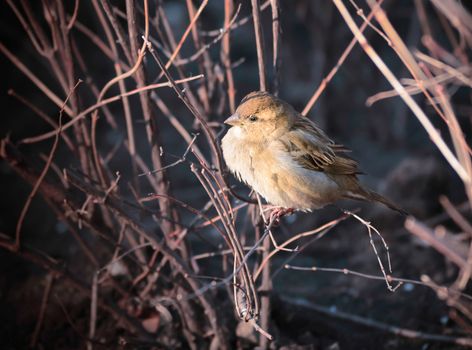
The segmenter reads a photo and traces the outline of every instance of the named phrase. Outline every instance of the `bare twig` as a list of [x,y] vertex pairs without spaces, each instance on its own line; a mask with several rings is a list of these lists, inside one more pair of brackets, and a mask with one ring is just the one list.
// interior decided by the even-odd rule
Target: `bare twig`
[[[280,245],[280,247],[284,247],[295,241],[299,240],[301,238],[306,237],[320,233],[328,231],[335,226],[340,222],[346,219],[349,215],[345,215],[337,219],[331,221],[315,229],[295,235]],[[281,249],[275,249],[266,257],[264,258],[255,274],[254,275],[254,279],[257,280],[264,266],[270,258],[271,258]]]
[[63,103],[63,107],[61,109],[59,113],[59,128],[54,141],[51,149],[46,163],[39,177],[27,199],[20,214],[16,227],[15,240],[15,244],[16,250],[19,250],[21,245],[20,237],[22,225],[30,205],[40,186],[42,181],[46,175],[50,167],[58,145],[59,141],[59,137],[62,130],[62,116],[63,108],[66,104],[70,97],[74,92],[76,88],[82,81],[80,79],[73,88]]
[[262,26],[260,18],[260,9],[259,0],[251,0],[255,35],[258,61],[259,77],[259,81],[260,85],[259,89],[262,91],[267,91],[266,74],[265,63],[264,40],[262,30]]
[[175,166],[186,161],[186,158],[188,154],[192,148],[198,136],[198,134],[194,134],[192,139],[181,157],[180,157],[174,162],[163,167],[159,169],[154,169],[154,170],[139,174],[138,176],[146,176],[159,172],[164,171],[164,170]]
[[280,52],[281,46],[280,41],[280,32],[281,34],[280,25],[280,15],[279,0],[271,0],[270,3],[271,4],[272,18],[273,56],[273,77],[272,89],[273,93],[277,96],[279,91],[279,72],[281,61]]
[[421,239],[429,244],[435,249],[445,256],[455,264],[461,268],[465,268],[466,262],[465,257],[460,255],[445,239],[438,236],[433,233],[431,229],[419,222],[413,218],[408,218],[405,222],[405,228],[413,234],[417,236]]
[[66,114],[72,117],[74,114],[70,107],[66,105],[63,106],[63,102],[52,90],[48,88],[44,82],[43,82],[29,69],[9,50],[0,42],[0,51],[25,75],[57,106],[63,109]]
[[[93,277],[91,294],[90,313],[89,338],[94,340],[95,336],[97,317],[97,304],[98,282],[98,273],[94,273]],[[87,343],[87,348],[88,350],[92,350],[93,349],[93,345],[92,341]]]
[[[230,38],[230,31],[223,39],[221,51],[222,61],[223,65],[224,65],[227,83],[227,91],[229,102],[229,108],[231,113],[234,113],[235,109],[235,94],[236,94],[233,77],[231,65],[231,60],[230,55],[231,51]],[[229,23],[231,15],[234,5],[232,0],[225,0],[225,18],[224,23],[225,27],[231,27],[233,23]]]
[[[349,44],[343,52],[341,56],[338,60],[336,64],[322,81],[304,108],[301,114],[306,116],[313,107],[320,96],[340,68],[351,52],[357,42],[356,38],[353,38]],[[369,22],[372,18],[376,9],[373,9],[366,18]],[[360,26],[360,31],[363,32],[367,26],[367,20]],[[380,5],[384,0],[380,0],[378,3],[380,7]]]
[[[118,95],[102,100],[91,106],[87,108],[78,114],[71,120],[62,126],[62,131],[65,131],[79,121],[83,119],[91,112],[101,107],[113,102],[118,101],[124,96],[129,96],[137,94],[143,91],[150,90],[158,88],[167,87],[172,87],[170,82],[161,83],[148,85],[142,88],[138,88],[127,92],[123,94]],[[53,131],[49,132],[36,136],[26,138],[20,141],[26,144],[39,142],[53,137],[58,134],[58,129]],[[177,85],[185,82],[201,79],[204,75],[200,75],[188,78],[174,81]]]
[[47,275],[46,281],[46,285],[44,290],[40,308],[36,325],[30,342],[30,347],[35,348],[37,344],[38,340],[40,334],[44,319],[46,310],[54,280],[54,274],[51,273]]
[[472,347],[472,338],[461,337],[457,337],[445,335],[426,333],[414,330],[399,327],[356,315],[350,314],[337,310],[315,304],[302,299],[283,296],[281,299],[286,302],[301,307],[320,313],[328,317],[333,317],[337,319],[347,321],[384,332],[410,339],[446,343],[469,347]]
[[[389,248],[387,244],[382,236],[378,230],[368,222],[362,218],[358,215],[351,212],[345,211],[346,214],[352,216],[366,227],[368,232],[369,237],[369,241],[372,247],[375,254],[386,284],[389,291],[393,292],[397,290],[400,285],[400,283],[393,287],[390,282],[390,273],[392,273],[391,261],[390,259]],[[377,251],[372,235],[372,231],[374,231],[380,239],[386,251],[387,262],[388,270],[388,276],[381,259]]]
[[466,184],[470,184],[471,180],[470,176],[446,144],[435,127],[434,126],[423,111],[407,92],[395,76],[372,47],[357,26],[341,0],[332,0],[336,6],[363,49],[386,78],[389,82],[398,92],[401,97],[418,119],[434,143],[438,148],[448,162],[458,175]]

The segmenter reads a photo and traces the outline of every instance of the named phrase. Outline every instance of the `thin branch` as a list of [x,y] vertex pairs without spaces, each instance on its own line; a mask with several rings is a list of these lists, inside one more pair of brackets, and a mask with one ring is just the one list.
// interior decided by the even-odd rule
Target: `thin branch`
[[273,61],[272,65],[273,71],[273,77],[272,88],[273,94],[277,96],[279,91],[279,71],[281,63],[281,56],[280,58],[281,51],[280,36],[281,38],[280,21],[280,15],[279,0],[270,0],[272,16],[272,28],[273,50]]
[[[281,244],[280,247],[284,247],[302,238],[314,235],[319,233],[323,234],[329,231],[329,230],[348,217],[347,214],[339,218],[331,221],[313,230],[297,234],[292,237]],[[272,251],[270,253],[267,257],[264,258],[259,267],[254,275],[254,279],[257,280],[264,266],[267,262],[270,259],[278,252],[280,251],[280,248]]]
[[[338,60],[336,64],[322,81],[304,108],[301,114],[305,116],[309,113],[324,90],[334,77],[349,55],[357,42],[357,39],[354,37],[344,51]],[[373,9],[366,18],[369,22],[372,18],[376,9]],[[366,21],[360,27],[361,34],[368,25]],[[384,0],[379,0],[378,4],[380,5]]]
[[323,315],[345,321],[371,328],[384,332],[393,334],[393,335],[415,340],[446,343],[469,347],[472,347],[472,338],[460,337],[445,335],[426,333],[414,330],[403,328],[378,321],[344,312],[312,303],[303,299],[284,296],[281,296],[282,301],[323,314]]
[[[313,266],[309,267],[293,266],[285,263],[284,268],[288,270],[320,272],[337,273],[346,275],[350,275],[372,280],[384,281],[386,277],[382,276],[377,276],[356,271],[351,270],[346,268],[341,269],[339,268],[330,268]],[[436,291],[436,289],[431,287],[431,283],[418,280],[402,278],[391,276],[387,276],[391,282],[399,282],[399,284],[404,284],[408,283],[425,287],[431,288]],[[459,295],[469,300],[472,300],[472,296],[467,294],[463,293],[459,290],[452,288],[443,287],[450,293]],[[424,279],[424,276],[421,277]]]
[[[79,121],[83,119],[90,113],[97,109],[106,105],[113,102],[119,101],[124,96],[129,96],[137,94],[143,91],[145,91],[165,87],[172,87],[172,84],[169,82],[162,82],[164,83],[152,84],[148,85],[144,87],[135,89],[127,92],[123,94],[121,94],[102,100],[87,108],[78,114],[71,120],[62,126],[62,131],[65,131]],[[40,135],[26,138],[20,141],[20,143],[28,144],[42,141],[53,137],[58,134],[58,130],[54,130]],[[177,84],[181,84],[185,82],[191,81],[203,78],[203,75],[198,75],[198,76],[177,80],[174,82]]]
[[[235,111],[236,106],[235,103],[235,94],[236,94],[231,64],[231,58],[230,56],[231,52],[230,35],[229,31],[226,36],[223,38],[221,50],[221,59],[225,70],[227,85],[227,92],[229,103],[229,109],[232,115]],[[234,5],[233,0],[225,0],[225,15],[224,24],[225,28],[229,27],[230,29],[233,24],[230,21],[231,13],[232,15]],[[240,8],[239,5],[237,12]]]
[[[95,337],[96,326],[97,320],[97,304],[98,282],[98,272],[96,272],[93,276],[92,287],[91,291],[90,314],[89,335],[89,339],[94,339]],[[89,350],[93,350],[93,343],[89,341],[87,344],[87,349]]]
[[53,284],[55,277],[53,273],[48,273],[46,280],[46,285],[43,293],[43,297],[41,303],[40,311],[39,312],[37,321],[30,343],[30,348],[36,348],[36,347],[41,330],[43,323],[47,306],[49,300],[50,294]]
[[63,106],[63,101],[53,92],[28,68],[9,50],[0,42],[0,51],[26,76],[57,106],[63,109],[66,114],[72,117],[74,114],[71,108],[67,106]]
[[462,269],[466,267],[466,258],[460,255],[454,248],[450,246],[446,240],[434,234],[430,228],[418,221],[413,218],[408,218],[405,222],[405,228],[410,232],[418,237],[422,240],[426,242],[439,252],[446,257],[455,264]]
[[265,63],[264,42],[262,30],[262,26],[260,18],[260,9],[259,0],[251,0],[254,28],[256,43],[258,62],[260,90],[265,91],[267,90],[266,75]]
[[[400,285],[392,286],[389,279],[390,273],[392,273],[391,260],[390,261],[389,247],[380,233],[370,222],[368,222],[356,214],[351,212],[345,211],[345,213],[351,216],[357,220],[366,227],[369,237],[369,241],[376,256],[379,266],[384,277],[385,282],[389,291],[395,292]],[[372,231],[374,231],[380,239],[386,251],[387,262],[388,270],[389,274],[386,273],[383,263],[379,255],[372,236]]]
[[167,169],[175,166],[186,161],[186,158],[188,154],[192,148],[198,136],[198,134],[194,134],[192,139],[188,145],[182,156],[180,157],[174,162],[163,167],[159,169],[154,169],[154,170],[139,174],[138,176],[148,176],[156,173],[161,172]]
[[432,140],[444,157],[462,180],[467,184],[471,184],[471,178],[467,172],[443,140],[438,131],[431,122],[423,111],[408,93],[395,76],[368,42],[365,37],[359,29],[343,3],[341,0],[333,0],[340,13],[355,36],[362,48],[371,59],[392,86],[392,87],[396,89],[401,97],[418,119]]
[[57,148],[59,143],[60,135],[62,131],[62,114],[65,106],[70,97],[75,91],[76,87],[83,81],[79,80],[73,88],[63,103],[63,107],[61,109],[59,113],[59,127],[51,149],[49,153],[47,161],[43,169],[25,203],[21,212],[16,226],[15,241],[15,249],[19,250],[21,246],[21,231],[24,220],[31,203],[39,188],[50,167]]

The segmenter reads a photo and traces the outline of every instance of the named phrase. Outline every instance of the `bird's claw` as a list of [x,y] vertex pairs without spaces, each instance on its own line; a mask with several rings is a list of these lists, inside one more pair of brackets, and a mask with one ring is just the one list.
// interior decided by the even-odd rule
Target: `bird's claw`
[[269,218],[269,222],[273,222],[275,224],[279,224],[280,222],[280,218],[281,218],[286,215],[290,215],[294,212],[294,208],[275,207],[270,214]]

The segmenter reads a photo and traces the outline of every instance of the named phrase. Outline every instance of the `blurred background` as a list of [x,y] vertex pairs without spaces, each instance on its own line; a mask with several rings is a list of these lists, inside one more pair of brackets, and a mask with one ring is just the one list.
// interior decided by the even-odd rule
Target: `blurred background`
[[[404,349],[449,349],[472,345],[472,313],[469,281],[472,265],[470,211],[471,192],[470,138],[472,69],[470,63],[472,38],[471,3],[456,1],[399,1],[343,2],[358,25],[368,24],[364,36],[444,139],[466,174],[461,177],[450,165],[417,118],[357,43],[340,64],[339,60],[354,37],[333,1],[260,1],[260,28],[268,88],[316,123],[337,142],[351,149],[364,174],[360,181],[391,199],[411,215],[405,218],[376,204],[347,201],[312,213],[295,213],[271,229],[279,245],[300,233],[309,232],[286,247],[297,251],[282,251],[271,243],[255,244],[265,231],[256,205],[239,200],[226,187],[248,199],[251,190],[223,172],[215,148],[227,129],[222,123],[247,93],[261,88],[254,20],[255,1],[115,1],[5,0],[0,5],[0,102],[4,113],[0,126],[0,340],[4,349],[165,348]],[[392,294],[386,286],[378,260],[388,269],[385,247],[374,231],[375,256],[366,224],[346,215],[338,207],[354,211],[380,231],[388,245],[394,277],[405,279]],[[247,319],[240,319],[237,298],[242,289],[256,311],[245,273],[252,282],[256,299],[261,301],[259,316],[251,318],[273,337],[272,342]],[[145,88],[151,84],[167,83],[158,60],[166,64],[166,73],[185,82],[171,86]],[[242,263],[237,247],[257,250],[235,274],[232,267]],[[148,17],[151,50],[142,45]],[[324,80],[326,84],[313,105],[308,103]],[[287,265],[321,269],[308,271],[283,268]],[[88,107],[118,95],[99,109]],[[49,133],[64,124],[58,137]],[[327,224],[321,234],[308,233]],[[377,12],[367,20],[373,6]]]

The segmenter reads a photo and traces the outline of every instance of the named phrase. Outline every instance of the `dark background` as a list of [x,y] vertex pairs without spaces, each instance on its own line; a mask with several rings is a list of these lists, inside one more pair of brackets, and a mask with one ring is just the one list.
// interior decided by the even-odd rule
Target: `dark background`
[[[412,113],[397,96],[366,107],[367,97],[391,88],[360,47],[356,46],[309,114],[333,139],[349,148],[365,173],[362,182],[390,198],[419,220],[452,227],[450,220],[436,221],[444,211],[437,200],[443,194],[456,204],[466,201],[462,183],[442,157]],[[406,284],[393,293],[387,290],[385,283],[337,273],[288,271],[281,268],[273,278],[274,293],[272,319],[278,345],[326,349],[427,349],[452,348],[446,344],[410,341],[300,306],[291,306],[289,300],[308,300],[329,309],[346,312],[400,327],[431,333],[447,333],[457,326],[449,319],[449,307],[428,288]],[[332,3],[324,1],[281,1],[281,39],[280,96],[301,111],[323,78],[333,66],[353,36]],[[46,276],[44,271],[13,253],[0,249],[0,340],[4,349],[26,348],[36,322]],[[376,204],[346,202],[340,205],[350,209],[361,208],[361,214],[380,230],[389,244],[394,276],[416,279],[425,274],[441,285],[448,285],[456,279],[457,269],[441,255],[416,239],[404,229],[404,218]],[[291,261],[292,265],[345,268],[380,276],[380,270],[364,226],[350,218],[306,248]],[[9,137],[13,142],[47,131],[51,128],[7,93],[10,88],[26,97],[52,117],[58,114],[57,108],[1,54],[0,105],[2,109],[0,137]],[[26,244],[65,261],[81,275],[83,266],[76,243],[41,198],[37,196],[27,214],[22,236]],[[43,61],[35,52],[24,31],[8,5],[4,1],[0,5],[0,41],[54,91],[60,90]],[[249,92],[258,89],[259,83],[253,24],[249,22],[231,32],[232,61],[245,60],[233,70],[238,101]],[[31,189],[3,160],[0,164],[0,232],[13,237],[19,214]],[[83,342],[67,321],[56,300],[52,296],[40,340],[43,348],[82,348]],[[421,43],[422,33],[414,3],[409,1],[385,1],[384,8],[394,26],[409,47],[425,50]],[[174,196],[199,208],[207,201],[205,194],[185,163],[169,169]],[[331,207],[308,214],[297,214],[286,219],[277,231],[277,238],[281,243],[295,233],[313,228],[340,215],[338,208]],[[74,32],[97,85],[101,88],[114,74],[113,67],[91,43],[79,33]],[[62,284],[54,291],[70,311],[76,327],[87,331],[89,302]],[[370,29],[365,35],[398,78],[409,77],[408,72],[385,41]],[[457,117],[467,138],[470,134],[470,89],[458,87],[450,90]],[[169,163],[174,159],[170,155],[181,155],[186,147],[166,119],[158,119],[159,134]],[[111,105],[109,109],[116,115],[119,128],[113,131],[103,124],[99,128],[100,149],[109,150],[126,136],[120,106]],[[163,1],[177,39],[189,23],[184,1]],[[192,116],[171,89],[161,89],[159,95],[190,131],[194,128]],[[221,28],[223,21],[223,1],[210,1],[200,21],[202,31]],[[133,179],[125,152],[120,150],[109,167],[123,175],[123,185]],[[18,146],[22,153],[41,165],[38,155],[50,151],[51,141]],[[428,1],[426,5],[436,40],[450,49],[437,15]],[[88,1],[82,1],[78,19],[92,29],[99,28]],[[144,159],[149,159],[141,116],[135,116],[138,149]],[[269,8],[262,16],[268,62],[271,62],[271,19]],[[78,167],[78,160],[70,158],[63,144],[54,159],[61,168]],[[421,96],[416,98],[435,125],[447,135],[445,125]],[[281,252],[273,261],[273,272],[282,266],[290,254]],[[147,56],[145,63],[149,77],[155,77],[160,71]],[[227,107],[222,115],[210,114],[209,120],[220,122],[230,114]],[[186,76],[198,74],[198,65],[185,66]],[[190,56],[195,48],[187,43],[182,50],[182,57]],[[249,2],[243,2],[240,18],[251,12]],[[217,60],[220,42],[208,50]],[[193,246],[194,252],[202,252],[207,249],[196,241]],[[82,101],[86,107],[96,101],[91,97]],[[133,109],[139,103],[136,96],[131,99]],[[31,2],[35,11],[40,11],[41,5]],[[244,186],[238,185],[239,192],[249,192]],[[274,77],[269,71],[269,82]],[[191,87],[198,88],[198,81]]]

